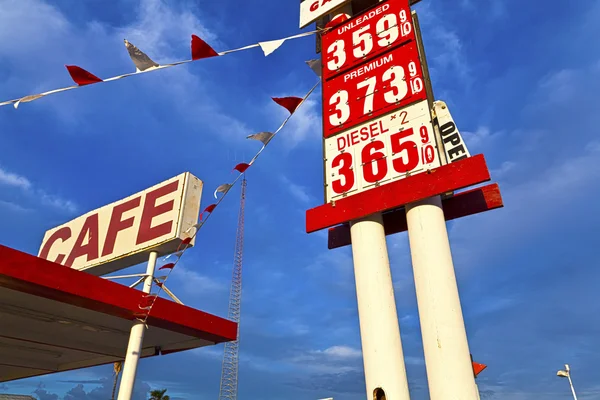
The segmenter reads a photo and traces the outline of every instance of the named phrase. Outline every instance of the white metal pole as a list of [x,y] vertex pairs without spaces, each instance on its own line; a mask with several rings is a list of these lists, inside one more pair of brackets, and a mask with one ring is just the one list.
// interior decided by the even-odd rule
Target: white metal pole
[[[145,324],[137,319],[132,326],[125,361],[123,367],[121,380],[118,397],[118,400],[131,400],[132,395],[135,382],[137,369],[142,349],[143,340],[145,331]],[[150,253],[146,273],[146,277],[144,281],[143,292],[149,294],[151,291],[158,253],[154,251]]]
[[[384,226],[381,213],[377,213],[362,219],[350,222],[352,247],[356,286],[362,349],[366,386],[367,400],[382,400],[381,394],[387,399],[406,400],[410,399],[396,307]],[[351,2],[331,14],[332,20],[341,14],[353,15]]]
[[472,365],[449,242],[440,196],[436,196],[406,206],[408,230],[424,350],[430,396],[430,400],[445,400],[450,399],[475,400],[479,398]]
[[367,396],[369,400],[381,400],[384,393],[386,399],[405,400],[410,399],[405,367],[389,260],[383,222],[381,214],[379,213],[350,223],[360,327]]
[[570,372],[571,371],[569,371],[567,376],[569,381],[570,386],[573,396],[574,400],[577,400],[577,398],[575,390],[571,379]]

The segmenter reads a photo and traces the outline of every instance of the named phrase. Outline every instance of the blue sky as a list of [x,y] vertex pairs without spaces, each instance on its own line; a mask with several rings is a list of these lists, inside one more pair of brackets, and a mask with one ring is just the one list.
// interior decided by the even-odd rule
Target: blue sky
[[[485,153],[494,179],[500,183],[506,208],[448,224],[470,347],[476,361],[489,365],[477,380],[484,399],[570,399],[567,382],[554,376],[568,362],[581,399],[600,399],[597,377],[600,295],[597,288],[600,275],[597,253],[600,218],[596,205],[600,190],[600,142],[595,101],[600,90],[600,55],[594,43],[600,32],[600,0],[537,3],[508,0],[423,1],[418,6],[436,97],[448,103],[472,153]],[[258,49],[58,95],[0,111],[0,243],[35,254],[45,231],[85,212],[121,198],[188,170],[205,181],[205,205],[215,187],[232,179],[231,167],[253,155],[259,143],[246,141],[247,134],[276,129],[287,113],[270,100],[270,96],[304,95],[317,79],[303,61],[316,57],[313,37],[289,42],[267,59]],[[307,102],[248,173],[248,182],[239,399],[361,399],[365,397],[351,254],[348,249],[326,250],[326,234],[304,234],[304,211],[322,203],[320,100],[318,94]],[[133,70],[122,40],[126,38],[159,63],[188,58],[190,34],[198,34],[220,51],[297,33],[298,2],[221,0],[162,2],[158,0],[73,1],[0,0],[0,96],[3,100],[71,84],[63,64],[76,64],[103,78]],[[226,317],[239,189],[235,189],[200,233],[197,243],[173,273],[170,286],[186,304]],[[173,399],[214,399],[218,396],[222,345],[141,362],[137,389],[167,388]],[[415,296],[406,233],[388,238],[404,350],[413,399],[428,399]],[[0,392],[34,393],[42,400],[105,399],[113,367],[109,366],[2,384]]]

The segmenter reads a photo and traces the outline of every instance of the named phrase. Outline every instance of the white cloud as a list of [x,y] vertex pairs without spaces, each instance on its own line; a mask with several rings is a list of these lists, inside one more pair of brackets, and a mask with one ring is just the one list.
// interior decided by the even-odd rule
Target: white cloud
[[[320,104],[315,98],[309,97],[297,110],[289,121],[285,128],[281,131],[282,139],[286,144],[288,148],[293,148],[307,141],[312,141],[320,147],[322,138],[322,125],[321,112],[319,108]],[[275,105],[269,105],[268,111],[277,110],[274,115],[282,121],[289,115],[288,111],[273,103]],[[312,96],[315,96],[318,92],[317,88]],[[300,96],[304,95],[306,93],[301,93]],[[289,92],[286,96],[290,96]]]
[[71,214],[77,213],[78,207],[73,201],[62,198],[54,195],[48,194],[42,190],[38,190],[37,194],[39,197],[42,204],[58,209],[62,210]]
[[30,181],[26,177],[13,173],[7,171],[1,168],[0,169],[0,184],[11,186],[18,187],[25,190],[29,190],[32,186]]
[[[71,214],[76,213],[78,208],[74,202],[70,200],[64,199],[58,196],[49,194],[43,190],[34,187],[30,180],[26,177],[0,168],[0,184],[14,187],[19,189],[33,199],[35,199],[42,205],[51,207]],[[3,200],[1,203],[6,207],[8,207],[18,211],[29,211],[29,209],[13,202]]]
[[281,179],[285,187],[291,194],[295,198],[302,203],[309,203],[312,201],[312,197],[308,193],[307,188],[292,182],[286,177],[282,175]]
[[323,350],[311,350],[300,353],[289,359],[287,361],[301,368],[314,373],[337,373],[360,370],[361,365],[360,360],[363,353],[359,350],[348,346],[340,345],[336,345]]
[[476,265],[475,257],[490,257],[490,249],[510,248],[512,243],[520,241],[525,237],[531,235],[532,230],[543,230],[552,220],[549,216],[566,206],[578,197],[585,197],[591,185],[600,182],[600,169],[597,164],[600,157],[600,142],[592,141],[586,145],[584,151],[579,155],[546,168],[544,172],[512,187],[509,183],[501,183],[501,189],[504,202],[507,206],[500,210],[490,212],[477,219],[462,219],[454,222],[449,232],[457,266]]
[[171,279],[177,282],[178,286],[189,296],[194,296],[219,293],[227,290],[228,286],[222,282],[214,279],[207,275],[204,275],[190,269],[179,263]]
[[503,179],[509,172],[513,171],[517,164],[516,162],[508,161],[504,161],[499,168],[494,169],[490,170],[490,173],[494,180],[495,179]]
[[333,357],[338,358],[356,358],[361,357],[362,353],[360,350],[351,347],[345,346],[333,346],[322,351],[323,354]]
[[[5,89],[9,89],[12,98],[57,88],[64,85],[69,79],[63,64],[76,64],[103,78],[135,70],[123,43],[125,37],[158,63],[165,63],[189,58],[191,34],[196,34],[217,48],[224,47],[214,32],[207,28],[202,19],[190,11],[190,7],[161,0],[141,0],[136,13],[130,16],[131,24],[115,27],[96,22],[88,23],[82,28],[73,24],[56,8],[40,0],[0,0],[0,9],[9,11],[0,13],[0,55],[4,56],[7,62],[17,65],[22,74],[6,82]],[[199,96],[198,93],[209,93],[208,87],[210,80],[196,67],[193,74],[187,65],[155,73],[151,79],[146,76],[129,78],[151,90],[153,98],[174,109],[177,118],[183,118],[198,126],[206,126],[207,119],[211,120],[210,127],[205,128],[229,143],[242,143],[252,130],[244,123],[224,110],[207,96]],[[85,116],[98,110],[76,99],[72,93],[37,100],[35,104],[50,108],[55,116],[66,125],[76,125],[90,122]],[[128,108],[139,94],[129,90],[111,102],[94,106],[107,108],[118,107],[125,102]],[[13,32],[19,32],[19,40],[15,42]],[[173,103],[186,105],[184,107],[173,107]],[[34,63],[31,57],[32,53],[36,55]],[[25,78],[31,74],[35,79]]]
[[13,202],[6,201],[2,200],[0,200],[0,207],[8,209],[15,212],[27,212],[31,211],[31,210]]

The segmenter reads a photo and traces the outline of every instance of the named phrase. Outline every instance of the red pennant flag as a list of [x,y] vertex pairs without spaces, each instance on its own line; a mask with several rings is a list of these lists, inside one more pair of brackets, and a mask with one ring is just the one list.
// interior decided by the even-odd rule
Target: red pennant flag
[[477,377],[483,370],[487,368],[487,365],[482,364],[474,362],[472,362],[473,366],[473,369],[475,377]]
[[331,28],[337,25],[347,21],[349,20],[349,16],[346,14],[345,13],[338,15],[338,16],[325,25],[325,29]]
[[277,104],[287,109],[290,113],[292,115],[303,100],[302,98],[294,97],[286,97],[284,98],[272,98]]
[[214,204],[210,204],[212,205],[207,206],[203,212],[203,213],[205,212],[212,213],[216,207],[218,205]]
[[240,163],[234,167],[234,170],[236,170],[241,173],[244,173],[250,166],[249,164],[245,163]]
[[101,79],[87,71],[77,66],[71,65],[65,65],[70,75],[73,80],[77,85],[82,86],[102,82],[102,79]]
[[192,238],[190,237],[188,237],[183,240],[182,241],[179,246],[178,245],[177,251],[180,251],[183,246],[187,246],[190,242],[191,244]]
[[191,48],[192,60],[198,60],[200,59],[214,57],[219,55],[213,48],[204,41],[197,36],[192,34]]
[[173,269],[175,267],[175,263],[170,263],[166,264],[159,268],[159,270],[168,269]]

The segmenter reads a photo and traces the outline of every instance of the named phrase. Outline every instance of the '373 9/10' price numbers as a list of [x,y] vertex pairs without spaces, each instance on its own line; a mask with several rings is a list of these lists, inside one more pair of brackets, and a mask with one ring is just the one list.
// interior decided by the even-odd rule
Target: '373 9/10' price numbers
[[323,91],[324,136],[328,137],[335,133],[378,116],[394,109],[403,107],[417,101],[426,99],[426,94],[418,52],[415,43],[395,49],[353,70],[347,72],[325,83]]
[[402,110],[392,113],[325,140],[326,158],[325,165],[327,189],[327,201],[346,195],[358,193],[380,185],[440,166],[430,115],[427,108],[427,100]]

